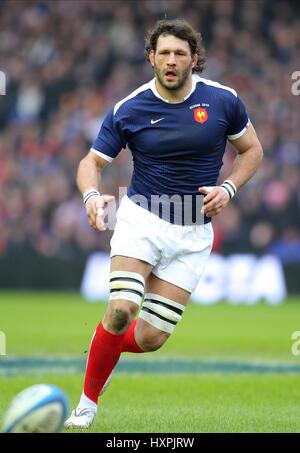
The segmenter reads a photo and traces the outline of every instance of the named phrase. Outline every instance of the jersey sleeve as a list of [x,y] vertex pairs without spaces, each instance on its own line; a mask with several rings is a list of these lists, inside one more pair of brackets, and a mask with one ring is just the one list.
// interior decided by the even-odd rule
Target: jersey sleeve
[[101,157],[110,162],[118,155],[122,148],[125,148],[127,141],[123,132],[120,122],[115,118],[113,109],[107,113],[104,119],[97,137],[91,148],[91,150]]
[[232,112],[234,112],[230,120],[229,125],[227,131],[227,135],[228,139],[233,140],[237,139],[242,136],[244,132],[245,132],[249,125],[249,120],[245,105],[241,99],[237,95],[235,98],[235,103],[232,107]]

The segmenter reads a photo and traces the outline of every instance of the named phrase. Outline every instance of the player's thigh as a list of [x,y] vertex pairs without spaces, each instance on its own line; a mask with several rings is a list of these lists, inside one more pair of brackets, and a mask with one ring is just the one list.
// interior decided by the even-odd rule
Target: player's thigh
[[150,274],[153,268],[153,265],[145,261],[138,259],[120,255],[116,255],[111,258],[111,263],[110,270],[111,272],[116,271],[121,271],[134,272],[138,273],[143,276],[146,281]]
[[187,304],[191,294],[190,292],[171,283],[158,277],[152,273],[148,277],[145,288],[146,293],[151,293],[158,294],[161,296],[165,297],[185,306]]
[[[145,294],[155,294],[166,298],[176,303],[186,306],[190,297],[191,293],[167,281],[163,280],[151,273],[147,280]],[[153,349],[155,349],[159,347],[170,337],[171,333],[165,332],[139,317],[137,323],[135,330],[135,336],[138,344],[146,346],[146,343],[152,343]]]

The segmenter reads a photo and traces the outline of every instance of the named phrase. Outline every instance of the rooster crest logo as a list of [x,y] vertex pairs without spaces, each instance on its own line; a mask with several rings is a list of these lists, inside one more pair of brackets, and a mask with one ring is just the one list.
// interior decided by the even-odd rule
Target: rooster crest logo
[[195,121],[196,121],[202,124],[206,122],[208,118],[208,113],[206,109],[207,108],[200,107],[194,110],[194,117]]

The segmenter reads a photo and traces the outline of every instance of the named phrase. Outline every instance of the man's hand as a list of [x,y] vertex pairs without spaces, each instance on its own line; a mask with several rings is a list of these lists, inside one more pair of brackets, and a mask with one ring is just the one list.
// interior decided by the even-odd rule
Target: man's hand
[[95,229],[100,231],[104,231],[106,230],[103,219],[106,214],[105,209],[106,205],[110,202],[114,201],[116,197],[109,195],[93,195],[86,203],[86,210],[90,226]]
[[208,217],[212,217],[219,214],[222,210],[228,203],[230,199],[229,195],[224,189],[219,186],[213,187],[201,187],[197,190],[202,193],[206,195],[203,199],[203,206],[200,212]]

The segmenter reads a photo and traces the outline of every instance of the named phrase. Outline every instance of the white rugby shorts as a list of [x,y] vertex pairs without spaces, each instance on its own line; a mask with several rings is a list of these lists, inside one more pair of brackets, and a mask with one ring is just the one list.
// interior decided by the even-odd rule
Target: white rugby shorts
[[213,239],[213,230],[211,222],[201,225],[184,226],[172,224],[136,204],[126,194],[122,199],[117,212],[117,220],[111,242],[111,256],[120,255],[143,260],[153,265],[153,274],[160,278],[192,293],[195,289],[203,272],[212,247]]

